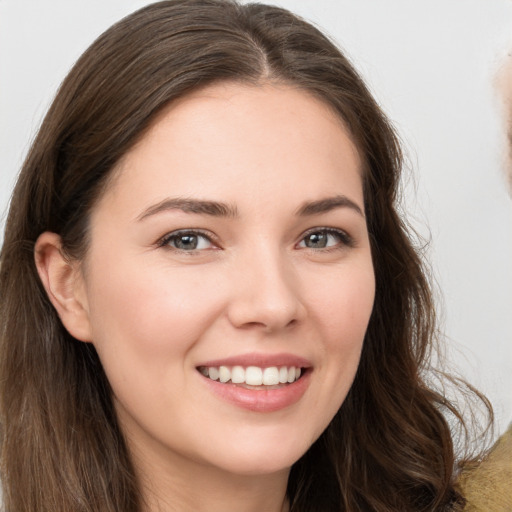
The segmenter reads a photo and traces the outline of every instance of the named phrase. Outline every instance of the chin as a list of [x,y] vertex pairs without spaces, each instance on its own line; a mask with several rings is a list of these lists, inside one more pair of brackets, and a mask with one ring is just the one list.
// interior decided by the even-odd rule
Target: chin
[[234,440],[232,445],[227,450],[222,453],[218,453],[213,457],[216,465],[231,473],[240,475],[251,476],[277,473],[290,470],[291,466],[297,462],[311,446],[311,442],[302,439],[298,439],[288,436],[287,439],[281,439],[277,442],[270,442],[261,438],[252,442],[238,443]]

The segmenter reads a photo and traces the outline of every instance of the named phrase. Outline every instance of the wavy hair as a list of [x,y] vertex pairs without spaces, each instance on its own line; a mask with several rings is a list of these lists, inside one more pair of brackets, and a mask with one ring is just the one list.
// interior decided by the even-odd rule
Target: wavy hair
[[146,132],[161,111],[173,101],[197,89],[219,81],[233,81],[251,84],[286,83],[314,95],[332,108],[348,128],[364,163],[363,187],[376,279],[376,296],[355,381],[343,405],[320,438],[292,468],[287,490],[292,512],[454,510],[461,500],[454,485],[455,456],[450,428],[445,413],[463,422],[456,405],[429,383],[427,371],[436,337],[435,315],[428,275],[397,208],[402,157],[399,141],[386,117],[349,61],[331,41],[310,24],[280,8],[258,4],[242,4],[229,0],[171,0],[149,5],[123,19],[101,35],[79,59],[62,84],[29,151],[13,193],[0,260],[0,372],[1,470],[6,510],[10,512],[140,512],[143,508],[141,491],[113,406],[111,390],[93,345],[76,341],[63,327],[42,286],[34,264],[34,245],[41,232],[57,232],[69,258],[82,258],[87,251],[89,217],[117,162]]

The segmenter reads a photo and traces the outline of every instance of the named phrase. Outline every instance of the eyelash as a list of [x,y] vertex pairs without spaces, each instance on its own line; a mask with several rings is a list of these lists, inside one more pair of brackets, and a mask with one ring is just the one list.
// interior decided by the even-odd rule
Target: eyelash
[[197,229],[187,229],[185,230],[180,230],[169,233],[159,240],[158,244],[157,242],[158,247],[167,248],[171,250],[177,251],[181,253],[193,254],[197,253],[201,251],[201,249],[193,249],[189,250],[181,249],[177,247],[172,247],[170,244],[173,239],[175,240],[186,236],[201,238],[205,239],[214,246],[216,245],[214,240],[215,238],[211,233],[207,232]]
[[[321,227],[317,227],[309,230],[302,235],[299,244],[303,242],[310,236],[316,234],[322,234],[334,236],[339,239],[339,243],[332,246],[318,248],[302,247],[306,250],[328,252],[342,249],[346,247],[354,247],[354,240],[349,234],[342,230],[333,228]],[[171,241],[187,236],[201,238],[205,239],[216,248],[215,238],[212,233],[203,231],[198,229],[191,229],[187,230],[180,230],[169,233],[160,239],[157,243],[158,247],[167,248],[181,253],[196,254],[204,249],[192,249],[188,250],[170,246]]]
[[303,234],[301,239],[299,243],[301,243],[308,237],[315,234],[324,234],[334,236],[338,238],[339,242],[335,245],[321,248],[318,249],[305,247],[305,249],[308,249],[312,251],[316,251],[320,250],[324,252],[336,251],[348,247],[350,248],[355,246],[354,240],[349,234],[342,230],[334,228],[322,227],[316,227],[309,230]]

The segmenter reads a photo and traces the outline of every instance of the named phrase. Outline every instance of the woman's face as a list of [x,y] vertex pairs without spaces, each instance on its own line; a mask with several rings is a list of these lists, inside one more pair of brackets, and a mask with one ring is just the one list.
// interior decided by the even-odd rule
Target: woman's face
[[113,180],[91,214],[91,245],[83,266],[83,302],[86,308],[91,341],[96,348],[110,382],[121,425],[134,452],[158,467],[173,464],[208,467],[239,474],[264,474],[287,470],[322,433],[344,400],[355,375],[374,298],[374,275],[364,212],[360,157],[338,118],[324,104],[295,88],[225,84],[203,89],[173,104],[120,163]]

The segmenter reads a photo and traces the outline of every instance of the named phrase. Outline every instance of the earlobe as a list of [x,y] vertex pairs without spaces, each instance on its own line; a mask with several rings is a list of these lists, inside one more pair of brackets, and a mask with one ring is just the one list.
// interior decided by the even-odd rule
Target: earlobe
[[36,267],[43,285],[50,300],[57,312],[64,326],[72,336],[79,340],[87,342],[91,342],[91,335],[87,299],[84,290],[84,285],[78,262],[69,260],[62,251],[61,239],[59,235],[49,232],[42,233],[36,242],[34,253]]

